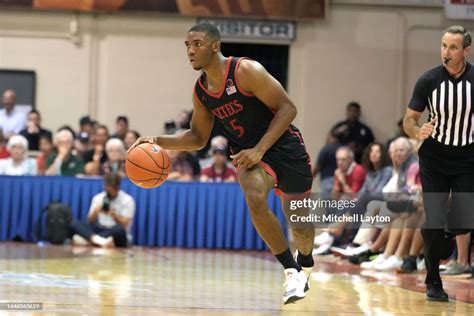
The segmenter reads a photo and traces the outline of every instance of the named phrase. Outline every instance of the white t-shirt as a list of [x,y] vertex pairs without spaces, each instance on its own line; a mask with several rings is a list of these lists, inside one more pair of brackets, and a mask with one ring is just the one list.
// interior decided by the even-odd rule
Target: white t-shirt
[[[127,228],[126,228],[128,239],[131,240],[130,228],[132,224],[133,217],[135,212],[135,203],[134,198],[120,189],[116,198],[110,201],[110,208],[115,210],[116,214],[129,218],[130,222]],[[105,212],[100,212],[97,218],[98,224],[105,227],[112,227],[118,224],[113,218]],[[95,195],[92,200],[91,205],[89,210],[89,214],[98,206],[102,206],[106,193],[105,191]]]
[[22,176],[33,175],[37,175],[38,173],[37,165],[36,161],[32,158],[27,158],[19,164],[15,164],[11,157],[4,159],[0,159],[0,175]]
[[5,109],[0,109],[0,127],[5,137],[11,133],[15,134],[19,134],[26,126],[27,120],[25,113],[20,110],[14,108],[8,115]]
[[390,179],[384,187],[383,186],[382,192],[385,193],[396,193],[399,191],[398,186],[398,173],[394,173]]

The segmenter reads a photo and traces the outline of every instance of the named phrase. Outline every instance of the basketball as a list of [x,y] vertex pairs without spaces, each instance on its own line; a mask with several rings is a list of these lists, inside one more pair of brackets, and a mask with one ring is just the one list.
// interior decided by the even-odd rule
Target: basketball
[[154,188],[160,186],[168,177],[170,169],[170,160],[164,149],[157,145],[148,143],[142,143],[130,151],[127,156],[125,164],[125,167],[128,178],[136,185],[143,188]]

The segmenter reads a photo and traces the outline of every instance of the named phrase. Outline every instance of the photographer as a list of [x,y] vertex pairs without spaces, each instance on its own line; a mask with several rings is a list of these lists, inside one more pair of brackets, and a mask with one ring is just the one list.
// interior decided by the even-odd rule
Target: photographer
[[93,197],[88,216],[88,223],[73,221],[72,225],[72,229],[75,235],[73,237],[73,243],[83,245],[89,242],[102,247],[126,247],[132,240],[130,229],[135,210],[135,202],[133,198],[125,192],[120,190],[120,176],[115,173],[109,173],[104,176],[104,183],[105,191],[99,193]]

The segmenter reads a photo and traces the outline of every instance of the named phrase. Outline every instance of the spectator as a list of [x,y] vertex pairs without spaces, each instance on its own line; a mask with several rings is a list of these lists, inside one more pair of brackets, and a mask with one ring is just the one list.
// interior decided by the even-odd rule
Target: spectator
[[9,158],[4,159],[0,160],[0,175],[13,175],[17,176],[24,175],[37,175],[37,168],[36,163],[33,159],[28,157],[28,141],[23,136],[19,135],[11,136],[7,144],[7,148],[11,155]]
[[0,111],[0,129],[2,130],[4,138],[8,140],[11,136],[19,134],[26,126],[26,117],[24,113],[15,107],[16,98],[16,94],[14,90],[9,89],[4,92],[3,97],[3,107]]
[[80,118],[79,123],[79,133],[85,133],[89,136],[91,136],[92,135],[95,123],[90,117],[91,116],[84,116]]
[[178,125],[178,129],[190,129],[191,119],[192,115],[192,111],[187,110],[183,110],[179,112],[177,121]]
[[77,154],[82,157],[86,154],[86,152],[93,150],[92,143],[91,145],[89,134],[85,132],[80,132],[74,141],[74,148]]
[[83,158],[84,162],[87,163],[93,161],[101,164],[105,162],[107,159],[105,151],[105,144],[109,137],[108,128],[103,125],[98,125],[94,127],[91,142],[92,140],[93,149],[85,152]]
[[128,150],[133,144],[141,135],[136,131],[134,130],[128,130],[124,138],[124,142],[126,150]]
[[360,104],[356,102],[351,102],[347,105],[346,112],[346,120],[335,124],[332,128],[334,130],[339,128],[343,126],[347,127],[349,131],[347,137],[342,140],[342,144],[349,146],[353,150],[356,162],[360,163],[362,154],[364,150],[368,144],[374,141],[374,137],[371,129],[367,126],[360,122],[361,108]]
[[359,192],[359,196],[361,194],[382,193],[382,190],[385,185],[390,179],[392,175],[392,168],[389,164],[389,159],[386,150],[382,144],[375,142],[369,144],[363,154],[362,159],[362,164],[367,171],[367,175],[363,186]]
[[209,156],[208,158],[201,159],[200,158],[199,163],[202,169],[206,168],[211,166],[213,162],[213,158],[211,157],[212,153],[212,148],[223,147],[228,148],[228,142],[227,138],[221,135],[219,135],[214,137],[210,140],[210,146],[208,152],[205,154]]
[[100,166],[99,174],[102,175],[112,172],[117,173],[119,176],[124,177],[126,176],[125,167],[125,160],[126,152],[124,144],[120,139],[116,138],[112,138],[107,141],[105,147],[106,153],[108,158],[107,161]]
[[212,158],[213,162],[209,167],[202,169],[200,177],[200,181],[205,182],[235,182],[237,178],[236,172],[231,168],[227,165],[228,160],[227,155],[227,147],[220,146],[212,148]]
[[[395,222],[400,215],[388,209],[386,199],[392,199],[397,196],[402,192],[414,193],[420,189],[416,184],[419,182],[419,168],[417,156],[413,153],[413,149],[412,145],[408,139],[404,137],[399,137],[392,142],[389,150],[392,162],[393,172],[392,176],[382,190],[384,194],[383,200],[372,200],[367,206],[367,210],[366,215],[372,216],[378,214],[385,216],[389,216],[394,227],[396,227]],[[385,245],[393,229],[389,226],[383,228],[373,244],[365,251],[354,256],[353,262],[359,262],[367,261]],[[377,264],[379,264],[386,260],[389,256],[393,255],[394,247],[390,247],[386,251],[384,256],[380,256],[377,261],[363,264],[363,268],[372,268]],[[372,226],[365,223],[361,226],[367,227]],[[401,265],[401,263],[398,259],[398,264]]]
[[451,261],[450,265],[447,265],[447,269],[441,272],[440,271],[440,275],[458,275],[463,274],[470,273],[471,269],[470,262],[470,252],[471,238],[471,234],[469,231],[467,234],[457,235],[456,238],[456,246],[457,246],[456,250],[457,256],[456,260]]
[[41,128],[41,116],[38,111],[33,109],[28,113],[27,120],[27,127],[20,132],[21,135],[25,137],[28,141],[29,146],[29,150],[39,151],[39,140],[42,135],[46,135],[52,138],[52,134],[49,130]]
[[341,195],[337,193],[341,193],[346,196],[353,197],[355,196],[357,192],[361,189],[364,183],[367,172],[362,166],[354,161],[354,153],[349,147],[343,146],[336,151],[336,156],[337,168],[334,173],[335,180],[332,192],[339,196]]
[[8,158],[10,155],[5,144],[5,142],[1,128],[0,129],[0,159]]
[[135,202],[132,196],[119,189],[121,180],[119,175],[115,173],[109,173],[104,176],[104,191],[94,196],[91,203],[87,220],[87,223],[73,220],[71,227],[74,234],[73,239],[73,244],[87,244],[88,242],[103,247],[127,247],[132,241],[132,236],[130,231],[135,211]]
[[115,132],[111,137],[120,139],[123,141],[125,137],[125,136],[129,129],[129,125],[128,118],[125,116],[118,116],[116,119]]
[[174,120],[169,120],[164,123],[164,133],[167,135],[171,135],[175,134],[177,130],[176,123],[175,124]]
[[57,151],[49,156],[46,161],[46,168],[45,175],[54,175],[73,176],[84,173],[84,164],[83,160],[72,152],[74,139],[73,135],[68,129],[63,129],[56,134],[54,138],[54,142]]
[[62,130],[66,130],[70,132],[72,135],[74,139],[76,137],[76,133],[73,128],[69,125],[64,125],[60,127],[57,129],[57,133],[58,132]]
[[321,150],[318,155],[317,161],[312,170],[313,178],[320,174],[320,191],[324,196],[331,192],[334,185],[334,173],[337,168],[336,157],[336,151],[341,145],[339,138],[340,136],[338,135],[336,130],[331,130],[328,134],[326,144]]
[[194,172],[192,166],[186,158],[187,153],[185,152],[173,150],[166,150],[170,159],[171,167],[170,173],[167,180],[188,181],[192,181],[194,178]]
[[[392,174],[392,168],[387,166],[388,160],[387,156],[383,147],[380,143],[372,143],[366,149],[362,158],[364,169],[368,171],[363,184],[359,191],[356,187],[352,188],[358,192],[354,194],[346,190],[352,198],[356,198],[354,206],[338,210],[331,210],[331,212],[335,212],[339,215],[362,214],[364,213],[367,205],[371,200],[383,198],[382,193],[383,188],[389,180]],[[342,239],[346,233],[352,233],[346,230],[348,222],[337,222],[332,225],[328,231],[323,233],[315,238],[315,243],[320,246],[313,251],[313,255],[325,254],[330,248],[332,252],[344,255],[348,254],[347,249],[336,247],[331,247],[335,241],[337,245],[336,238]],[[337,154],[338,158],[338,167],[342,170],[347,169],[347,164],[341,159],[346,157],[338,150]],[[345,181],[349,183],[349,178]],[[339,149],[344,149],[344,146]]]
[[37,164],[38,168],[38,174],[41,175],[45,175],[46,169],[46,161],[48,157],[54,153],[54,148],[51,135],[45,134],[44,134],[40,136],[39,141],[39,148],[40,152],[36,159]]

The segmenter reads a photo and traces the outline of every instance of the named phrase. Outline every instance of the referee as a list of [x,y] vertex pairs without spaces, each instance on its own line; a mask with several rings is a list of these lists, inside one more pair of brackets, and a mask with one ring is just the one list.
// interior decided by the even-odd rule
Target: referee
[[[420,176],[423,188],[424,205],[426,214],[426,221],[421,230],[425,244],[425,260],[427,271],[425,282],[427,287],[426,300],[439,301],[448,301],[448,295],[443,289],[439,271],[439,263],[447,244],[444,235],[445,227],[456,234],[465,234],[473,227],[474,201],[472,197],[474,190],[474,147],[473,106],[474,69],[466,59],[471,49],[471,35],[463,26],[452,26],[444,30],[441,42],[441,52],[442,64],[424,73],[417,81],[403,123],[405,131],[410,137],[425,141],[419,149],[420,163]],[[427,106],[429,111],[429,120],[420,127],[418,120]],[[451,193],[451,203],[447,202]]]

